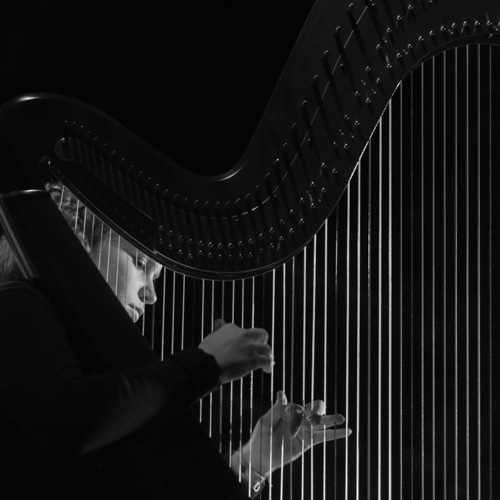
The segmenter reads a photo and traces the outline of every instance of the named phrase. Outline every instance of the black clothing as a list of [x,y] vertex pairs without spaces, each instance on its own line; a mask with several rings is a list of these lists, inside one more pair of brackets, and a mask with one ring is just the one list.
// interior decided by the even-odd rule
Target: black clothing
[[113,498],[114,487],[107,474],[106,464],[114,443],[136,431],[161,412],[166,416],[182,411],[218,386],[220,371],[214,357],[197,348],[185,350],[147,367],[125,371],[97,374],[84,373],[71,348],[56,312],[47,299],[34,286],[24,282],[0,283],[0,488],[4,499],[15,498]]

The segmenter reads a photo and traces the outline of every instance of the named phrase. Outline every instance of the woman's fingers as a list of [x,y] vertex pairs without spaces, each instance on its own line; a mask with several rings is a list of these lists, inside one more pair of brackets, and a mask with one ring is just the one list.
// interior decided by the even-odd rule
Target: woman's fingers
[[306,417],[309,421],[313,428],[330,427],[336,425],[340,425],[344,423],[345,419],[341,414],[325,415],[326,411],[326,405],[324,401],[320,400],[317,400],[307,405],[306,405],[304,409]]
[[305,406],[305,411],[307,416],[311,413],[313,413],[319,415],[324,415],[326,410],[326,405],[324,401],[322,400],[316,400],[311,403]]
[[267,373],[271,373],[274,363],[274,358],[271,351],[270,346],[269,349],[264,349],[266,350],[260,349],[255,351],[256,368],[261,368]]
[[267,343],[269,335],[267,331],[263,329],[257,328],[253,328],[251,329],[245,330],[245,335],[249,338],[256,342],[261,343]]
[[326,415],[322,417],[318,423],[313,425],[314,428],[331,427],[337,425],[341,425],[345,422],[345,418],[340,414],[335,414],[331,415]]
[[213,330],[214,332],[226,324],[226,323],[227,322],[222,319],[216,319],[214,322],[213,326]]
[[268,334],[264,329],[256,329],[244,330],[233,324],[224,324],[220,320],[214,323],[214,327],[220,327],[203,339],[199,346],[202,350],[214,356],[221,370],[221,379],[222,383],[241,378],[257,368],[262,368],[266,371],[271,372],[273,361],[271,347],[267,344]]
[[267,344],[254,344],[252,347],[255,356],[257,368],[262,368],[266,373],[270,373],[272,371],[274,360],[271,347]]
[[345,438],[351,434],[351,429],[347,428],[340,429],[335,429],[315,430],[313,434],[313,443],[314,445],[334,440],[339,439]]

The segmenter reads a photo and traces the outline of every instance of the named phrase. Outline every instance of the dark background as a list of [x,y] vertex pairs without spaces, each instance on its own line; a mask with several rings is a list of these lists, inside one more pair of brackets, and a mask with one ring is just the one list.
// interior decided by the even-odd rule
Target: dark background
[[223,173],[231,168],[246,148],[275,86],[294,43],[313,4],[313,0],[288,1],[284,0],[242,2],[229,0],[202,3],[161,1],[122,2],[118,0],[55,0],[35,1],[18,0],[2,3],[0,10],[0,102],[28,92],[53,92],[74,97],[95,106],[123,124],[153,146],[186,168],[202,174]]

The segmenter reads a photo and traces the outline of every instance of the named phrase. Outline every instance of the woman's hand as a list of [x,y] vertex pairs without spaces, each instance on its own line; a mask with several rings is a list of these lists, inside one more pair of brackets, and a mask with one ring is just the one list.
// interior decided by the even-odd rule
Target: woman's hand
[[268,334],[265,330],[257,328],[249,329],[243,329],[233,324],[226,324],[221,320],[217,320],[214,326],[214,331],[199,344],[199,348],[214,356],[221,370],[221,383],[225,383],[242,377],[256,369],[261,368],[268,373],[272,370],[273,359],[271,348],[268,343]]
[[[241,449],[241,463],[249,465],[252,470],[262,476],[269,476],[271,472],[295,460],[314,445],[348,436],[352,431],[346,428],[338,429],[332,427],[343,424],[345,420],[341,414],[325,415],[326,406],[324,402],[320,400],[315,401],[303,407],[297,404],[289,403],[284,393],[279,391],[274,406],[257,422],[250,440]],[[240,454],[239,450],[235,455]]]

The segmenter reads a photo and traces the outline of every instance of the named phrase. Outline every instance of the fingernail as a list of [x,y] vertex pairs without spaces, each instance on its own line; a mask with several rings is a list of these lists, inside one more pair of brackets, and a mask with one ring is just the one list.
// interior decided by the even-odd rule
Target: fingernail
[[336,420],[337,424],[341,424],[345,422],[345,418],[344,416],[340,414],[336,414]]

